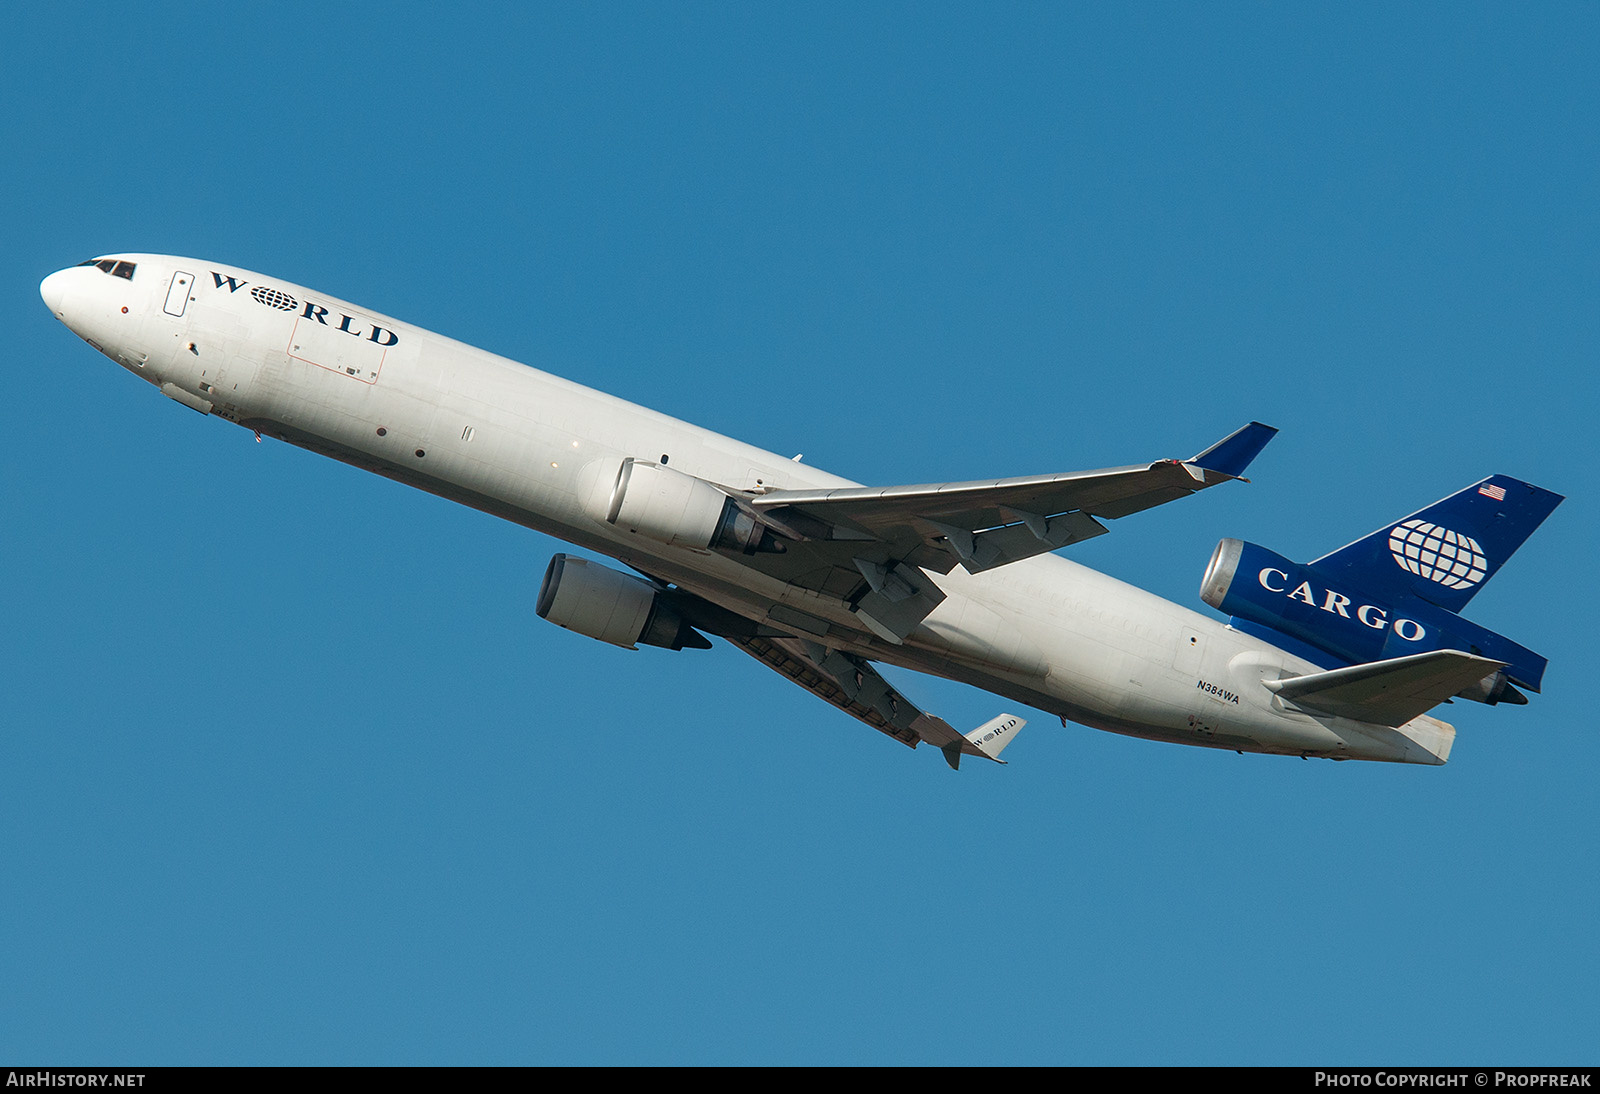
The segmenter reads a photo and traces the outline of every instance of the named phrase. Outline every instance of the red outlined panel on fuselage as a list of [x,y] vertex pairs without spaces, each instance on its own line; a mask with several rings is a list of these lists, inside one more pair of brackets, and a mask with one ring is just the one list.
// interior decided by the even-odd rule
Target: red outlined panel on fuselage
[[389,347],[394,344],[395,335],[363,316],[325,309],[309,303],[303,314],[297,316],[286,351],[290,357],[372,385],[378,380]]

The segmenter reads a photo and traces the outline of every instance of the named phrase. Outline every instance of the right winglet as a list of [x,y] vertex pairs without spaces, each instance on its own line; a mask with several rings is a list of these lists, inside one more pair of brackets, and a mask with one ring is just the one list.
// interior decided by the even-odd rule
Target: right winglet
[[1000,753],[1026,724],[1026,720],[1004,713],[963,735],[961,740],[952,741],[942,746],[942,751],[952,769],[959,769],[959,758],[963,753],[982,756],[1002,764],[1006,762],[999,759]]

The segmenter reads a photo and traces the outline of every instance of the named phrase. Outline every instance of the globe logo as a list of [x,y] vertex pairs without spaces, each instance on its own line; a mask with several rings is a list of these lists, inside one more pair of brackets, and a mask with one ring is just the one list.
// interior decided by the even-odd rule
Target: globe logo
[[1399,564],[1414,573],[1452,589],[1467,589],[1483,579],[1487,564],[1479,543],[1470,537],[1421,520],[1412,520],[1395,527],[1389,536],[1389,548]]
[[265,286],[257,286],[251,290],[251,295],[258,303],[285,311],[290,311],[298,308],[298,303],[293,296]]

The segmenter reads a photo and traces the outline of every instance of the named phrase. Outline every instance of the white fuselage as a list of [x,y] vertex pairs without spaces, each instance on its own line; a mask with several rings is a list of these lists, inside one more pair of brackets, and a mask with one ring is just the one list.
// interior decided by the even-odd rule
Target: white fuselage
[[735,491],[852,486],[850,481],[303,287],[212,262],[142,254],[114,256],[137,266],[131,279],[83,265],[51,274],[40,289],[52,311],[93,346],[186,405],[492,513],[634,566],[745,617],[781,627],[784,606],[839,624],[856,636],[836,642],[851,653],[970,683],[1094,728],[1154,739],[1246,751],[1439,764],[1447,758],[1455,730],[1427,716],[1396,730],[1303,711],[1276,698],[1261,682],[1319,670],[1313,665],[1249,635],[1055,555],[1041,555],[973,576],[960,569],[930,576],[947,596],[901,645],[860,632],[846,603],[766,577],[732,556],[668,546],[590,516],[603,469],[625,456],[658,461]]

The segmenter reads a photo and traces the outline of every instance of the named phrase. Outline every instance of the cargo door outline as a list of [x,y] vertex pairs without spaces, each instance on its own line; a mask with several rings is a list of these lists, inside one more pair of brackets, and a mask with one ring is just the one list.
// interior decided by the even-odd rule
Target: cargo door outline
[[1216,685],[1208,683],[1202,674],[1206,666],[1205,658],[1207,637],[1195,629],[1185,628],[1179,632],[1179,640],[1174,651],[1173,666],[1185,682],[1192,680],[1195,688],[1187,723],[1189,729],[1203,739],[1214,739],[1223,727],[1227,716],[1224,708],[1218,707],[1213,700],[1222,698],[1216,694]]
[[379,330],[393,338],[393,334],[363,316],[325,310],[319,305],[309,304],[296,318],[286,351],[289,357],[371,385],[376,383],[392,342],[386,343],[375,341],[371,333]]

